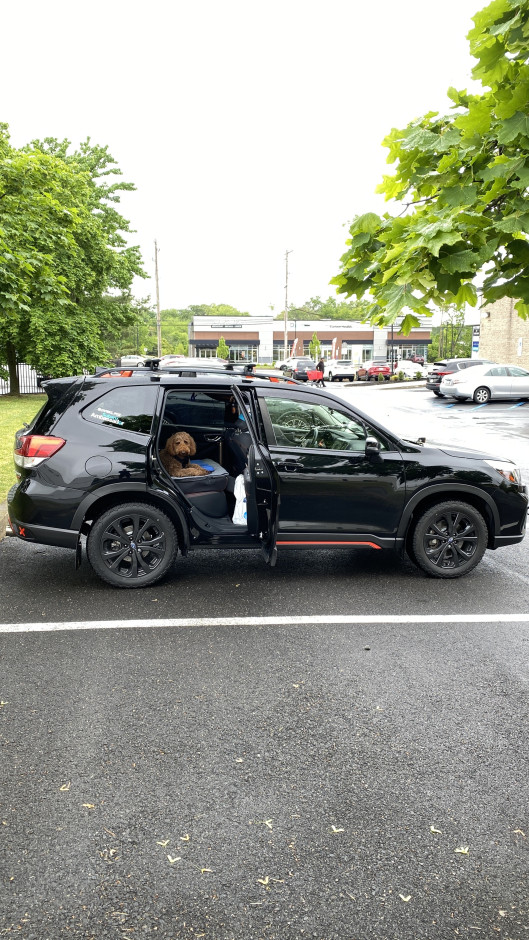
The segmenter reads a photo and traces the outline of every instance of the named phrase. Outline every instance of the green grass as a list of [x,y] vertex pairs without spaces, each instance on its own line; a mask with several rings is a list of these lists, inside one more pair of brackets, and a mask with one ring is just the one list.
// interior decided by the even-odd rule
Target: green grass
[[16,480],[13,458],[13,446],[15,432],[23,426],[24,422],[29,423],[46,399],[46,394],[29,394],[18,397],[0,396],[0,504],[4,501],[8,490]]

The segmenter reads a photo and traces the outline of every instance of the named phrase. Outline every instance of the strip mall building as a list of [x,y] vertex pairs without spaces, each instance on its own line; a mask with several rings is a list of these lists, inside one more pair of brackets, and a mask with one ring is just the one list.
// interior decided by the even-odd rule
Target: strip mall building
[[[287,356],[301,356],[309,354],[309,345],[315,332],[319,340],[324,358],[339,358],[358,363],[371,359],[397,360],[418,355],[427,358],[427,349],[431,339],[431,319],[420,317],[420,326],[405,336],[399,332],[399,320],[393,328],[380,328],[356,321],[316,320],[287,320]],[[189,355],[207,358],[215,355],[219,340],[223,337],[230,350],[230,359],[269,364],[284,358],[285,344],[284,322],[271,316],[223,318],[222,317],[193,317],[189,327]]]

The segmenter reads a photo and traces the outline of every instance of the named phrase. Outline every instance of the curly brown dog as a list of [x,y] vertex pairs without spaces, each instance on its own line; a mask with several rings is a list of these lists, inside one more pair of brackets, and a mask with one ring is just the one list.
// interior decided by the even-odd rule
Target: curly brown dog
[[160,452],[160,458],[164,467],[172,477],[195,476],[207,475],[208,471],[198,465],[189,462],[190,458],[196,454],[196,445],[194,439],[186,432],[177,432],[170,437],[166,442],[165,446]]

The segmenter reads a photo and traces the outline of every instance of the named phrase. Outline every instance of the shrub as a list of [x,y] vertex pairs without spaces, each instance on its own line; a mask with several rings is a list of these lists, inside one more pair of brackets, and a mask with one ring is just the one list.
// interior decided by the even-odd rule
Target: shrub
[[405,375],[405,374],[402,370],[398,372],[398,380],[401,382],[405,381],[406,376]]
[[385,381],[385,377],[384,377],[383,373],[378,373],[377,379],[379,383]]

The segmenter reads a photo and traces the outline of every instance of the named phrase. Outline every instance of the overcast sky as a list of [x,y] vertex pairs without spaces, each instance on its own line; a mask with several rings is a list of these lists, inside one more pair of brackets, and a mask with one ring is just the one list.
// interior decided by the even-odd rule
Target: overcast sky
[[346,222],[359,212],[384,210],[384,202],[373,191],[389,168],[381,141],[393,126],[400,127],[429,110],[448,111],[447,87],[469,88],[472,63],[466,38],[473,15],[486,4],[475,0],[372,0],[366,3],[355,0],[150,0],[93,0],[89,3],[30,0],[2,7],[1,119],[9,124],[13,146],[47,136],[106,144],[137,192],[123,195],[121,209],[132,222],[150,279],[135,286],[137,296],[154,296],[154,239],[159,245],[160,302],[163,309],[201,303],[228,303],[257,316],[285,308],[285,251],[289,249],[289,306],[335,293],[328,281],[338,270],[347,235]]

